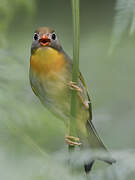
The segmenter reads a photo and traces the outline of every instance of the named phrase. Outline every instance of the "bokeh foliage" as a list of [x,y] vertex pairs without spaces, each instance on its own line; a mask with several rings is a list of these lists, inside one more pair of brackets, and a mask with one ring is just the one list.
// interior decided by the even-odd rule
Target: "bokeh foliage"
[[23,9],[27,14],[28,15],[33,14],[33,13],[35,10],[36,9],[35,4],[35,0],[28,0],[30,1],[24,0],[1,0],[0,3],[0,36],[1,40],[0,45],[5,46],[6,46],[6,43],[5,36],[9,27],[11,26],[9,26],[14,20],[15,16],[17,16],[17,12],[18,12]]
[[[34,30],[39,26],[45,25],[54,27],[66,52],[72,56],[72,20],[70,2],[66,0],[56,1],[51,2],[48,0],[44,1],[40,0],[36,1],[14,0],[0,0],[0,48],[0,142],[0,179],[5,180],[9,179],[18,180],[40,180],[47,179],[45,180],[76,179],[81,180],[86,178],[83,172],[71,172],[67,162],[68,156],[67,147],[64,141],[65,131],[65,127],[63,123],[48,112],[41,104],[32,92],[29,83],[29,64],[30,48]],[[129,179],[133,180],[135,176],[134,172],[135,168],[134,162],[135,158],[135,154],[134,150],[135,146],[134,141],[135,135],[134,130],[135,104],[134,99],[135,85],[134,81],[135,73],[134,68],[135,64],[134,57],[135,56],[134,45],[135,38],[133,33],[132,37],[128,37],[128,33],[125,32],[117,47],[111,56],[108,56],[108,52],[111,42],[111,35],[113,27],[113,21],[116,12],[115,9],[116,5],[114,1],[92,1],[86,0],[85,2],[81,1],[81,33],[80,68],[87,82],[93,104],[93,121],[100,134],[116,159],[117,165],[107,167],[102,163],[97,163],[89,178],[94,180],[103,179],[119,179],[117,180]],[[81,156],[78,152],[72,156],[73,166],[80,166],[83,160],[89,159],[89,152],[82,152]]]
[[112,33],[112,40],[110,50],[110,52],[113,51],[122,38],[124,37],[125,33],[129,34],[131,37],[135,31],[135,1],[133,0],[127,0],[129,1],[123,0],[117,0],[115,4],[115,10],[114,23]]

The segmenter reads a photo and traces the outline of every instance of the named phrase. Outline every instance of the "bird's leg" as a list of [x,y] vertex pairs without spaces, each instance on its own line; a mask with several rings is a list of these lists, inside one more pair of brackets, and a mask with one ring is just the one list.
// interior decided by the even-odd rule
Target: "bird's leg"
[[65,138],[67,144],[71,146],[80,146],[81,145],[80,140],[79,138],[72,136],[68,136],[68,134]]
[[70,89],[75,90],[79,92],[82,92],[82,89],[80,87],[79,88],[75,82],[70,81],[68,85],[69,85]]

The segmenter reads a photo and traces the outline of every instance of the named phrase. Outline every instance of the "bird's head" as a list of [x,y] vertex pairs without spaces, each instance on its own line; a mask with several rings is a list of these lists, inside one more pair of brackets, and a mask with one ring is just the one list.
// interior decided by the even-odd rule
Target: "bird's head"
[[53,48],[59,50],[63,49],[62,48],[59,42],[56,34],[54,30],[48,27],[41,27],[37,29],[34,33],[33,40],[31,48],[31,53],[38,48],[52,47]]

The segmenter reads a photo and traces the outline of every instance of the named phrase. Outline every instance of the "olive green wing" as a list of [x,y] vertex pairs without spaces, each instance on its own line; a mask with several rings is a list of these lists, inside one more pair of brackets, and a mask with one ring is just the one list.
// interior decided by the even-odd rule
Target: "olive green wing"
[[88,107],[89,113],[89,120],[92,120],[92,106],[90,97],[89,97],[87,85],[86,86],[85,81],[80,71],[79,76],[79,86],[82,90],[82,93],[80,93],[80,98],[82,102],[84,105],[84,107],[85,105],[87,109]]
[[90,98],[88,94],[88,90],[83,77],[81,74],[80,72],[79,78],[80,82],[79,85],[82,90],[82,94],[81,92],[80,94],[82,101],[83,105],[85,101],[88,101],[88,107],[87,107],[89,111],[89,119],[87,119],[86,124],[86,126],[88,134],[88,138],[90,145],[94,148],[101,148],[105,150],[107,150],[105,146],[99,136],[92,122],[92,110]]

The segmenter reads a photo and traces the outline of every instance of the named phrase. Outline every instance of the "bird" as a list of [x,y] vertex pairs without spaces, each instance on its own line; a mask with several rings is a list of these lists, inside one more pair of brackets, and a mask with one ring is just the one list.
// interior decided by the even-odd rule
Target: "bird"
[[[86,84],[81,72],[79,72],[78,79],[78,83],[72,82],[72,76],[73,62],[71,58],[67,54],[64,50],[59,41],[56,31],[49,27],[39,27],[34,33],[31,48],[30,64],[29,73],[30,84],[32,89],[35,94],[40,100],[43,105],[52,113],[58,117],[63,120],[66,125],[69,120],[70,116],[70,112],[71,98],[72,91],[77,91],[77,103],[76,107],[77,111],[76,118],[76,125],[77,137],[70,136],[70,134],[66,134],[65,139],[66,143],[71,146],[77,146],[88,149],[97,150],[102,150],[108,154],[108,151],[103,142],[99,136],[93,124],[92,119],[92,108],[91,101]],[[96,157],[88,162],[84,163],[84,169],[86,173],[90,172],[95,161],[96,160],[101,160],[109,164],[113,164],[116,160],[111,157],[108,159],[98,156],[100,157]]]

